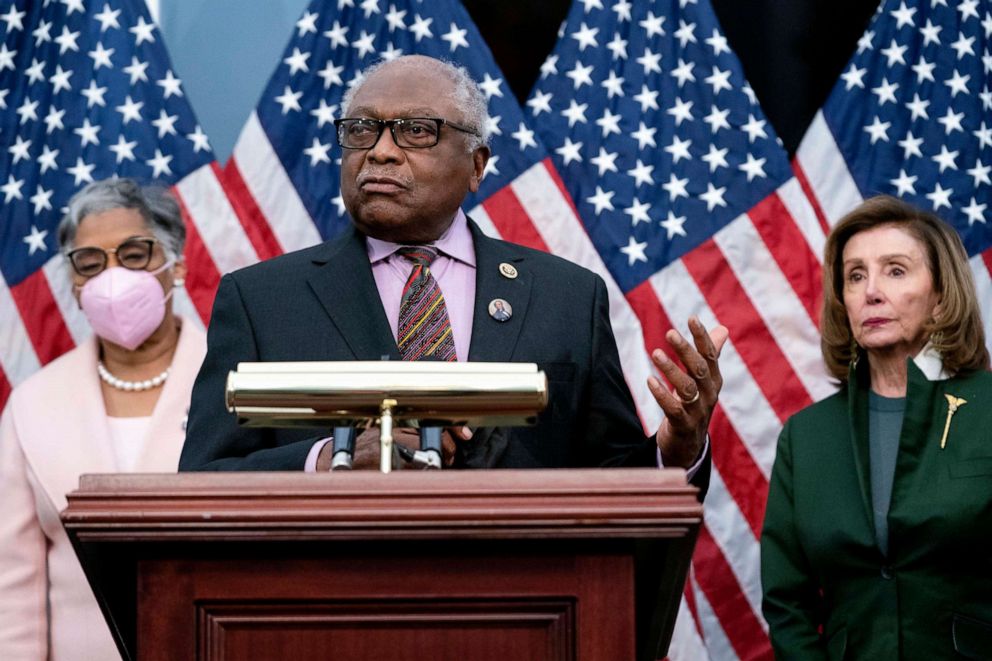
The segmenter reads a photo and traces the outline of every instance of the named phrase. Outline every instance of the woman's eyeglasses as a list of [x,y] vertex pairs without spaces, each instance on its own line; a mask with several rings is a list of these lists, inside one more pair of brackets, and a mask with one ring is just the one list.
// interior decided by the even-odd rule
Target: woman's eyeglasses
[[137,237],[128,239],[115,248],[105,250],[97,247],[81,247],[68,252],[67,256],[77,274],[84,277],[92,277],[102,272],[107,266],[109,253],[113,253],[122,267],[132,270],[144,270],[150,263],[155,245],[158,241],[152,238]]

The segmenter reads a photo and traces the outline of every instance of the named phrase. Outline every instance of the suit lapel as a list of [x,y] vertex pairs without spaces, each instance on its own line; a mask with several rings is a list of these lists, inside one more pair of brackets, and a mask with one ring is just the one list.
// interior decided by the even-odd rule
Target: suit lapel
[[867,359],[863,357],[857,367],[852,367],[848,381],[849,395],[848,399],[850,427],[849,434],[860,492],[862,497],[863,513],[866,518],[868,526],[872,533],[872,542],[874,546],[875,534],[874,518],[871,495],[870,476],[869,425],[869,399],[868,395],[870,387],[868,372]]
[[390,360],[399,360],[400,356],[383,310],[372,272],[363,236],[350,227],[342,238],[326,245],[326,250],[313,260],[316,267],[308,280],[310,287],[351,350],[356,360],[379,360],[387,354]]
[[[472,361],[489,362],[501,362],[510,361],[528,311],[534,275],[527,269],[526,258],[509,244],[492,239],[484,235],[475,223],[469,220],[469,227],[472,233],[476,256],[476,286],[472,333],[468,358]],[[512,316],[507,322],[500,322],[492,318],[488,311],[489,303],[496,298],[504,299],[512,308]],[[508,278],[501,273],[500,266],[503,262],[513,265],[517,272],[517,278]]]

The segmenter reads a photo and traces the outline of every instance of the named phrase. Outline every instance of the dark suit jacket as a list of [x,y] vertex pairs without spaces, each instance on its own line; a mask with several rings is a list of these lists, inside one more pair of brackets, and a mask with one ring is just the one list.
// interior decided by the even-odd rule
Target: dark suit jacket
[[[877,545],[872,514],[868,438],[868,393],[867,360],[863,360],[845,389],[793,416],[782,430],[772,475],[761,544],[763,609],[778,660],[992,658],[992,374],[983,372],[930,382],[911,360],[906,404],[889,511],[889,555],[884,556]],[[947,392],[968,401],[953,416],[944,450],[939,446],[947,418]]]
[[[549,378],[549,404],[534,427],[477,430],[473,439],[459,450],[458,465],[474,467],[520,467],[651,466],[657,462],[654,437],[645,437],[622,372],[610,324],[607,291],[600,277],[563,259],[485,236],[470,220],[477,261],[476,297],[469,361],[536,362]],[[312,430],[242,428],[223,405],[225,376],[241,361],[358,360],[400,359],[373,278],[363,236],[352,229],[342,238],[233,272],[221,279],[208,332],[208,352],[194,387],[187,436],[179,470],[301,470],[314,439]],[[506,299],[514,308],[511,320],[501,323],[491,318],[486,307],[493,298]],[[516,266],[518,277],[510,280],[498,272],[503,261]],[[708,478],[708,463],[694,481],[704,483]]]

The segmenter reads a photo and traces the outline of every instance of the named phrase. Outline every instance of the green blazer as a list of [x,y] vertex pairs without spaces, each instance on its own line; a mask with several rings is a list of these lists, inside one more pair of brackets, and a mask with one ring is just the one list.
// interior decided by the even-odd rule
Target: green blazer
[[[868,435],[868,361],[862,361],[840,392],[792,416],[781,433],[772,474],[761,544],[763,610],[777,659],[909,659],[992,658],[992,374],[985,372],[930,381],[917,364],[909,360],[907,406],[901,434],[889,514],[889,556],[883,556],[876,543],[871,505]],[[940,446],[949,408],[945,393],[968,400],[952,417],[944,450]],[[937,370],[917,359],[930,375]]]

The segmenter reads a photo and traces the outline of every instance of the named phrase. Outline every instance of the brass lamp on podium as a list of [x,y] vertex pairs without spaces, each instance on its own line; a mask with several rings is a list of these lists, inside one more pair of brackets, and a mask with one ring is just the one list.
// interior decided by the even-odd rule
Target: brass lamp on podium
[[[335,426],[335,465],[350,464],[350,453],[338,437],[353,433],[354,427],[377,424],[380,431],[380,467],[383,473],[391,472],[393,444],[392,430],[395,425],[422,428],[421,439],[432,435],[436,440],[425,463],[440,468],[440,428],[452,426],[509,426],[534,424],[537,414],[547,406],[547,377],[532,363],[467,363],[380,361],[337,362],[277,362],[239,363],[237,370],[229,373],[225,393],[228,410],[236,414],[243,425],[256,427]],[[425,429],[435,430],[433,434],[423,434]]]

